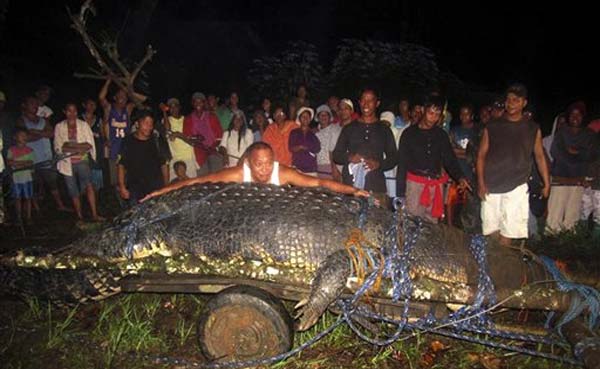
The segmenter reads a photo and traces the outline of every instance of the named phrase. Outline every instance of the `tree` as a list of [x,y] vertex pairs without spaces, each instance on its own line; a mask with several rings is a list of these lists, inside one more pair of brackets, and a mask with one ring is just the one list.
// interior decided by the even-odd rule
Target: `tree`
[[79,13],[72,13],[68,7],[67,10],[68,14],[72,22],[72,26],[81,36],[85,45],[96,62],[99,68],[90,68],[91,74],[86,74],[76,73],[75,76],[81,78],[104,79],[110,78],[118,86],[126,91],[132,101],[138,105],[142,105],[135,91],[135,83],[142,70],[146,63],[150,61],[156,52],[151,45],[147,45],[145,54],[139,62],[135,63],[130,63],[121,58],[116,38],[105,37],[100,41],[89,34],[86,25],[89,15],[95,15],[96,11],[93,5],[93,0],[86,0],[81,7]]
[[434,53],[426,47],[414,44],[404,43],[393,43],[352,39],[344,39],[338,48],[338,52],[329,74],[330,84],[335,90],[348,91],[357,91],[366,86],[371,86],[377,88],[386,96],[392,96],[396,97],[401,94],[421,94],[438,83],[439,72]]
[[284,51],[276,56],[267,57],[255,59],[250,70],[249,83],[252,89],[261,96],[267,96],[278,101],[285,102],[294,96],[299,85],[305,85],[312,94],[317,94],[325,88],[323,73],[323,68],[320,62],[316,47],[312,44],[300,41],[289,43]]

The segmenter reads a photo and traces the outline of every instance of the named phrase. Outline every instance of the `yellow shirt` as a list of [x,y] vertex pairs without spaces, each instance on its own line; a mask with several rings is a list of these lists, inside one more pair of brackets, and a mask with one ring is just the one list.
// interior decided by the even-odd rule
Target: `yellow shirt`
[[[168,142],[172,157],[172,161],[178,161],[180,160],[185,161],[194,159],[194,154],[193,147],[181,139],[176,137],[173,141],[169,137]],[[176,118],[170,116],[169,119],[172,133],[173,132],[183,133],[183,127],[184,117]]]

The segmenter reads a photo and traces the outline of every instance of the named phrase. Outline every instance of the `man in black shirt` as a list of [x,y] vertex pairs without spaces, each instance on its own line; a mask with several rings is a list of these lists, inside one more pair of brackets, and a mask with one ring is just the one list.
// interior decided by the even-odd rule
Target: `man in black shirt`
[[520,84],[514,84],[507,89],[505,106],[506,112],[501,118],[490,121],[484,129],[479,148],[477,163],[478,192],[482,201],[481,206],[482,229],[484,235],[498,234],[501,245],[510,246],[511,239],[528,238],[529,203],[527,182],[531,172],[534,158],[544,184],[542,192],[544,198],[548,197],[550,189],[549,172],[544,153],[539,126],[534,122],[524,118],[523,111],[527,103],[527,88]]
[[154,120],[150,112],[145,112],[141,113],[137,120],[138,124],[137,130],[132,134],[126,137],[122,144],[119,157],[118,168],[118,179],[119,193],[124,200],[128,200],[130,204],[134,204],[148,194],[168,184],[169,180],[169,172],[167,164],[167,159],[160,149],[157,137],[154,136]]
[[[343,127],[332,156],[335,163],[343,165],[342,177],[343,183],[361,188],[362,180],[364,179],[364,189],[383,196],[386,194],[386,188],[384,172],[393,168],[396,164],[396,146],[391,129],[378,119],[377,110],[380,102],[377,94],[372,89],[364,89],[359,101],[362,114],[360,118]],[[364,178],[359,178],[362,173],[366,172]]]
[[435,124],[439,121],[443,108],[444,101],[436,96],[430,96],[425,105],[425,110],[421,119],[418,123],[407,128],[403,133],[399,142],[397,177],[397,196],[406,198],[406,211],[410,214],[421,217],[435,223],[443,216],[443,205],[442,186],[448,179],[448,175],[442,172],[443,167],[458,184],[461,191],[471,188],[460,167],[446,132]]

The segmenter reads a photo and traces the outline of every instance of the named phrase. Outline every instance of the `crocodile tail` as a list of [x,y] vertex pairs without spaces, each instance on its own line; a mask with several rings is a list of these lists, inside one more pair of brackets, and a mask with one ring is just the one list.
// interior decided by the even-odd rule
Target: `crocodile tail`
[[80,303],[86,303],[101,300],[121,292],[119,281],[122,277],[122,272],[118,270],[67,269],[52,269],[20,267],[0,264],[0,291],[6,293],[27,298],[36,297],[60,305],[74,305]]

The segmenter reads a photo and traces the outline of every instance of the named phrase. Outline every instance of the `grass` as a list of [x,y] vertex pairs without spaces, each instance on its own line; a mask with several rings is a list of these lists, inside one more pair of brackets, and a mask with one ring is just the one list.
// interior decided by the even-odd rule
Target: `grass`
[[65,344],[67,338],[74,332],[69,329],[72,325],[74,321],[75,315],[77,312],[77,307],[70,309],[64,319],[57,321],[52,321],[52,305],[47,305],[48,333],[48,340],[46,346],[49,349],[57,348]]

